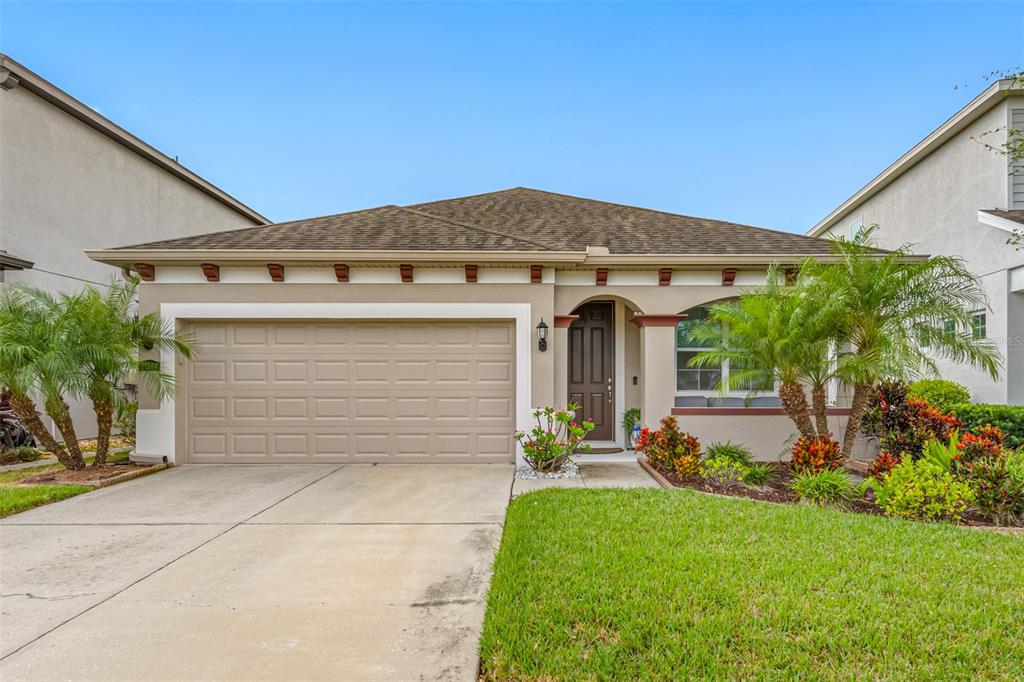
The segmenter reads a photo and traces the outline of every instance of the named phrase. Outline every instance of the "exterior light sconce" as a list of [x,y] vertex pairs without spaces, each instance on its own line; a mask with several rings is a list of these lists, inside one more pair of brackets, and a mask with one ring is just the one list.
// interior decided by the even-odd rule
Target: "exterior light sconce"
[[547,351],[547,343],[549,327],[542,319],[537,326],[538,349],[542,352]]

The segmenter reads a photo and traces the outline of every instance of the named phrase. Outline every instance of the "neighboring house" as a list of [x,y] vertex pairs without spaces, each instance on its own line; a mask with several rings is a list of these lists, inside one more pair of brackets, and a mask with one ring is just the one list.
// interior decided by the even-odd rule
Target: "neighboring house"
[[[512,431],[531,428],[531,408],[576,402],[597,425],[589,439],[594,446],[621,447],[625,441],[618,424],[625,409],[639,406],[648,425],[673,412],[699,438],[744,441],[766,459],[777,456],[794,430],[770,390],[746,402],[746,390],[722,397],[714,390],[722,369],[690,369],[686,363],[699,348],[686,333],[706,305],[763,282],[770,263],[796,264],[808,256],[828,258],[829,243],[805,236],[527,189],[518,189],[402,207],[392,205],[337,215],[89,252],[99,262],[134,270],[144,278],[139,305],[193,332],[202,350],[192,362],[165,355],[161,364],[180,378],[177,397],[160,404],[144,396],[138,422],[138,452],[182,462],[511,461],[515,451]],[[838,434],[844,411],[836,407],[831,418]]]
[[[87,283],[102,285],[110,282],[110,269],[85,257],[83,250],[101,245],[180,237],[212,229],[228,229],[268,223],[264,217],[8,57],[0,53],[0,282],[23,282],[51,292],[75,291]],[[95,435],[94,417],[87,406],[75,405],[73,411],[81,437]]]
[[1024,252],[1006,244],[1014,229],[1024,229],[1024,167],[1012,169],[1008,157],[989,148],[999,149],[1006,142],[1008,130],[1024,136],[1024,91],[1007,79],[993,84],[810,230],[810,236],[852,236],[868,225],[879,225],[874,234],[881,247],[892,248],[911,242],[916,253],[952,255],[964,258],[968,267],[980,280],[989,298],[988,308],[976,312],[973,334],[996,343],[1005,360],[1005,367],[998,381],[979,370],[951,362],[939,362],[942,376],[968,386],[975,401],[1024,405]]

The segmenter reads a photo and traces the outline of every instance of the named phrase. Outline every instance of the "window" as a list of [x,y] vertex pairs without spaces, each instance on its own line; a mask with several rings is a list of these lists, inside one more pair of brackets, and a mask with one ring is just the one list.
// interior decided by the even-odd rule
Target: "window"
[[956,336],[956,324],[954,320],[950,319],[944,319],[942,323],[943,336],[948,340],[953,340]]
[[975,340],[979,340],[986,339],[987,335],[987,317],[985,311],[976,311],[972,313],[971,322],[972,338]]
[[[712,342],[701,342],[693,338],[691,334],[693,328],[707,319],[708,309],[703,306],[686,311],[687,318],[678,323],[676,332],[677,376],[677,392],[697,392],[710,393],[718,391],[720,381],[729,382],[729,362],[718,365],[708,365],[692,368],[689,363],[700,351],[715,347]],[[747,393],[752,390],[773,391],[774,387],[770,383],[759,387],[749,384],[729,386],[731,391]]]
[[851,241],[856,241],[864,229],[863,217],[859,217],[851,222],[849,228],[849,237]]
[[677,391],[713,391],[717,386],[722,376],[722,366],[713,366],[691,367],[688,363],[702,350],[714,347],[710,342],[700,342],[691,337],[692,329],[707,318],[708,309],[703,307],[687,310],[687,318],[678,323],[676,333],[677,375]]

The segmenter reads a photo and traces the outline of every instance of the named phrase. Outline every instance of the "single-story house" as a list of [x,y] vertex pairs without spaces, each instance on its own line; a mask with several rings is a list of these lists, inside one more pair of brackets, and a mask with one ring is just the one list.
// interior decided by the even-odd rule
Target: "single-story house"
[[[636,407],[650,426],[671,413],[703,441],[729,438],[749,444],[761,458],[775,458],[794,431],[772,392],[719,395],[715,385],[729,367],[694,369],[687,362],[700,349],[687,332],[709,303],[732,297],[761,282],[770,263],[795,264],[808,256],[829,257],[829,242],[813,237],[522,188],[408,206],[390,205],[347,213],[88,252],[91,258],[141,275],[140,307],[192,332],[201,350],[191,361],[165,353],[161,364],[178,379],[175,399],[142,397],[138,419],[138,452],[182,463],[338,462],[512,462],[516,454],[513,430],[530,428],[532,408],[576,402],[596,426],[589,439],[595,447],[620,448],[626,443],[619,423],[625,410]],[[833,415],[839,433],[843,409]]]

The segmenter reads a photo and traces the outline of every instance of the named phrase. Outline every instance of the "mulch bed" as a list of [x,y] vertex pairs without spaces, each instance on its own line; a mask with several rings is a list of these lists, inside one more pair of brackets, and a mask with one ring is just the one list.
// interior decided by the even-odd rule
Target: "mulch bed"
[[90,465],[80,471],[72,471],[64,469],[43,472],[20,480],[19,484],[73,484],[98,485],[110,479],[152,468],[154,465],[140,464],[125,462],[124,463],[108,464],[101,467]]
[[[652,469],[662,478],[675,487],[692,489],[705,493],[733,497],[738,497],[774,503],[799,503],[799,497],[786,486],[793,476],[792,467],[786,462],[778,462],[770,463],[774,470],[772,475],[765,486],[758,488],[743,486],[724,488],[708,485],[704,479],[698,477],[680,478],[673,472],[666,471],[647,462],[644,457],[637,458],[645,469]],[[969,510],[961,519],[960,525],[980,528],[1004,530],[1012,532],[1024,532],[1023,528],[1008,528],[999,526]],[[859,499],[852,502],[848,511],[865,514],[884,515],[883,510],[874,503],[873,499]],[[866,474],[866,467],[856,466],[847,466],[851,473],[862,475]]]

